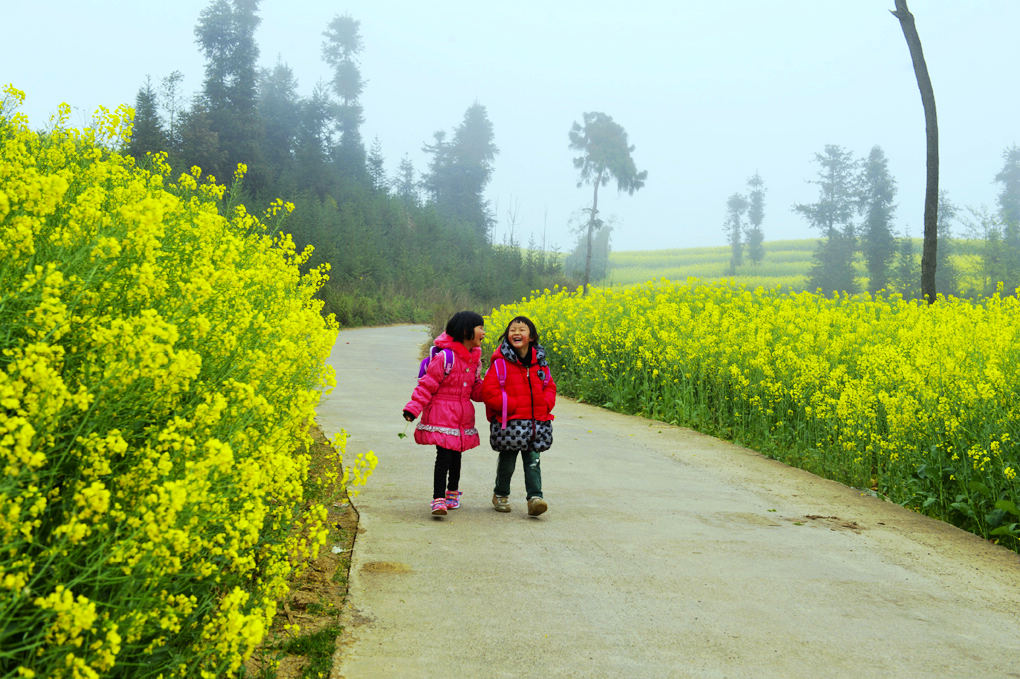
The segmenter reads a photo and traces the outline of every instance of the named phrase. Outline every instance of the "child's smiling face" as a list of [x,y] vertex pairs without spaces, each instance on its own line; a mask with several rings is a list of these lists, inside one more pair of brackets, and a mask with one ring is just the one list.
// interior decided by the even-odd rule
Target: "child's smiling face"
[[530,343],[531,339],[529,326],[522,322],[514,322],[509,327],[507,333],[507,340],[516,353],[520,356],[525,356],[530,347]]

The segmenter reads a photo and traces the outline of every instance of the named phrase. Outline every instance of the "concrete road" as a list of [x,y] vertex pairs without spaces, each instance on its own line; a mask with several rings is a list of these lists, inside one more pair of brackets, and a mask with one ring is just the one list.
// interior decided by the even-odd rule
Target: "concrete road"
[[328,437],[342,427],[349,431],[348,456],[371,449],[379,455],[379,468],[356,502],[361,528],[354,547],[348,603],[333,676],[348,679],[439,677],[614,677],[710,677],[747,678],[892,677],[1020,678],[1020,556],[962,531],[705,435],[560,399],[555,411],[554,446],[542,456],[544,490],[551,509],[540,518],[527,517],[520,466],[514,476],[511,514],[496,513],[490,505],[496,460],[483,433],[483,446],[465,453],[462,477],[463,507],[438,520],[428,512],[434,451],[397,436],[405,428],[400,413],[414,385],[424,326],[343,330],[331,357],[340,384],[319,408],[319,422]]

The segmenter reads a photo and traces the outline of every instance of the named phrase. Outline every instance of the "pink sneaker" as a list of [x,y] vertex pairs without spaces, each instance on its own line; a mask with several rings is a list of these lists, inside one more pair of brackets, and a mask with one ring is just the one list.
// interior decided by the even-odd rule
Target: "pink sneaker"
[[445,498],[436,498],[432,500],[431,507],[431,511],[432,515],[441,516],[447,514],[447,504]]
[[460,501],[459,499],[462,494],[462,492],[458,490],[447,490],[445,500],[447,509],[456,509],[460,507]]

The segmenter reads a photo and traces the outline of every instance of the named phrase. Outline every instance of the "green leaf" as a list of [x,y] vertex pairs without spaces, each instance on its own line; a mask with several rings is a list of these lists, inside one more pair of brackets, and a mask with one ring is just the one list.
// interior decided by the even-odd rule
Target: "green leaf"
[[990,535],[997,536],[1003,536],[1007,535],[1012,536],[1020,536],[1020,524],[1016,523],[1012,523],[1010,524],[1004,525],[990,531]]
[[954,509],[968,517],[975,520],[977,519],[976,515],[973,508],[969,504],[962,502],[954,502],[950,506]]
[[987,486],[976,480],[972,480],[968,485],[968,488],[973,492],[979,493],[985,495],[990,495],[991,493]]
[[1011,514],[1020,517],[1020,511],[1012,501],[1006,500],[1000,500],[995,503],[995,508]]
[[995,528],[1001,526],[1005,521],[1007,517],[1007,513],[1003,510],[999,509],[995,509],[987,514],[985,518],[987,525],[991,528]]

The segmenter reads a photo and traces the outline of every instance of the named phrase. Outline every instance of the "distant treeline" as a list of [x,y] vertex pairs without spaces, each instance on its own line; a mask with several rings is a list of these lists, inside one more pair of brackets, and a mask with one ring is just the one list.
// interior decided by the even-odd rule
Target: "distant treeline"
[[[793,271],[788,257],[782,269],[783,284],[813,291],[833,292],[892,291],[909,298],[920,298],[919,242],[895,227],[897,181],[889,174],[887,158],[879,145],[872,148],[867,158],[857,158],[853,152],[836,145],[828,145],[814,157],[819,169],[813,183],[819,187],[817,202],[792,206],[822,237],[815,242],[810,260],[794,265],[799,270]],[[997,211],[960,210],[942,190],[938,202],[936,292],[943,295],[978,297],[990,295],[1001,288],[1012,295],[1020,284],[1020,149],[1014,144],[1003,151],[1003,167],[993,180],[1000,185]],[[777,269],[768,263],[776,248],[763,247],[764,183],[757,173],[748,181],[749,195],[735,193],[730,196],[723,228],[730,244],[709,271],[702,266],[682,275],[768,279]],[[953,237],[961,225],[966,236],[965,241]],[[674,260],[665,267],[674,271],[683,266]],[[618,260],[610,265],[615,274],[618,270]],[[745,266],[744,249],[751,261]]]
[[309,40],[322,40],[323,59],[333,71],[329,84],[317,86],[310,97],[300,97],[295,73],[282,61],[270,70],[257,67],[259,50],[254,37],[259,20],[257,0],[213,0],[199,15],[194,35],[206,61],[202,89],[186,102],[179,70],[141,86],[136,97],[134,134],[127,151],[144,164],[148,152],[166,151],[172,167],[183,171],[195,166],[227,183],[240,162],[248,167],[242,188],[244,201],[252,212],[281,197],[297,206],[285,226],[300,247],[310,244],[316,249],[309,265],[329,262],[331,279],[322,292],[327,312],[335,313],[343,326],[426,320],[460,306],[483,310],[536,289],[566,282],[561,273],[561,257],[530,242],[525,249],[512,239],[502,245],[491,242],[494,217],[484,194],[498,149],[485,106],[473,102],[451,134],[439,130],[423,148],[431,156],[428,167],[419,172],[405,154],[396,176],[386,176],[381,142],[376,138],[367,150],[360,130],[365,118],[359,100],[364,88],[358,61],[363,48],[359,22],[349,16],[338,16]]

